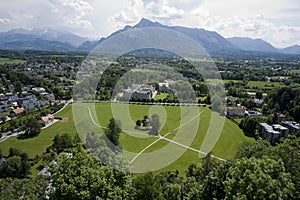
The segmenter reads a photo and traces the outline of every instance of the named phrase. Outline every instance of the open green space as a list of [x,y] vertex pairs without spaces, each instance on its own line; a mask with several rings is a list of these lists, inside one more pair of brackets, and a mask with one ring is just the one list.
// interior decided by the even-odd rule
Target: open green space
[[273,82],[257,81],[250,81],[247,86],[249,86],[251,88],[256,87],[260,89],[266,89],[270,88],[283,87],[285,86],[284,83],[280,82]]
[[160,93],[155,96],[154,100],[160,100],[161,99],[162,100],[167,98],[168,94],[169,93]]
[[26,61],[22,60],[14,59],[6,58],[0,58],[0,64],[22,64]]
[[[60,134],[67,133],[74,137],[77,128],[80,132],[85,132],[84,135],[80,135],[83,139],[87,133],[93,131],[97,133],[103,132],[99,126],[106,126],[112,116],[121,121],[123,131],[120,136],[120,144],[125,152],[130,152],[127,158],[129,161],[139,152],[159,138],[156,136],[149,136],[147,130],[140,130],[135,128],[135,124],[136,120],[141,119],[146,115],[159,114],[161,125],[160,134],[168,139],[187,145],[197,150],[199,150],[203,142],[210,124],[212,112],[206,107],[184,106],[185,107],[173,106],[141,105],[133,104],[109,103],[97,103],[95,104],[84,103],[80,104],[73,104],[73,112],[79,112],[75,115],[77,118],[73,120],[72,105],[68,105],[64,110],[54,115],[63,119],[44,130],[36,137],[22,140],[16,137],[12,137],[0,143],[0,148],[6,156],[10,147],[14,147],[28,153],[29,157],[32,158],[37,155],[41,155],[51,143],[56,134]],[[245,141],[254,141],[254,139],[246,137],[236,124],[225,118],[225,123],[220,136],[212,150],[212,154],[221,158],[227,159],[233,156],[237,148]],[[196,162],[200,162],[199,153],[174,144],[166,140],[162,139],[144,151],[147,153],[155,152],[161,149],[167,148],[171,148],[170,153],[176,152],[183,151],[182,155],[174,162],[170,165],[158,171],[176,169],[183,173],[189,164]],[[196,134],[192,135],[194,129]],[[76,124],[75,129],[74,120]]]
[[293,74],[300,74],[300,69],[296,69],[298,70],[291,70],[290,73]]
[[3,153],[6,157],[8,154],[9,148],[12,147],[16,148],[27,153],[30,158],[34,158],[37,155],[41,155],[44,151],[45,153],[46,148],[52,144],[52,141],[56,134],[60,134],[67,133],[73,136],[75,135],[76,131],[73,120],[72,110],[72,106],[69,105],[63,110],[55,115],[56,117],[60,117],[63,119],[62,120],[45,129],[42,130],[40,134],[36,137],[25,139],[19,139],[16,137],[11,137],[0,143],[0,148],[3,152]]

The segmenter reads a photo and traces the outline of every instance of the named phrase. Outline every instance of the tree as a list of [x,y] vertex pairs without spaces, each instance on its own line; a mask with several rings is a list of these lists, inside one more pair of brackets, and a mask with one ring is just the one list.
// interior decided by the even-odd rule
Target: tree
[[68,134],[67,133],[60,135],[56,135],[54,139],[53,138],[53,143],[51,147],[53,149],[59,154],[60,153],[66,149],[73,147],[73,142],[71,136]]
[[160,126],[159,116],[157,114],[153,114],[155,115],[152,115],[151,120],[151,124],[150,122],[151,127],[152,127],[150,132],[148,132],[152,135],[154,135],[158,134],[158,133]]
[[32,137],[36,136],[40,133],[41,129],[41,125],[37,119],[33,117],[28,119],[27,119],[25,123],[24,130],[25,131],[24,136],[27,137]]
[[14,157],[10,157],[5,161],[1,171],[2,171],[1,176],[4,177],[21,178],[22,176],[22,166],[21,157],[19,156],[12,156]]
[[285,172],[284,163],[280,160],[275,160],[268,158],[257,159],[253,157],[249,159],[243,158],[237,161],[230,167],[228,172],[227,177],[224,183],[225,189],[226,194],[225,199],[291,199],[295,190],[294,184],[292,183],[291,178],[289,174]]
[[72,156],[68,156],[63,154],[59,155],[56,159],[56,163],[52,163],[49,167],[51,174],[52,185],[53,189],[49,196],[53,199],[123,199],[130,199],[131,191],[131,185],[129,179],[129,174],[123,171],[119,171],[109,167],[102,165],[100,161],[97,157],[88,155],[86,151],[82,149],[78,149],[72,153]]
[[[265,155],[275,160],[282,160],[284,164],[285,170],[291,174],[291,176],[292,181],[295,185],[295,188],[300,188],[300,173],[299,169],[300,163],[300,138],[295,136],[290,136],[290,137],[286,139],[281,143],[275,146],[268,148],[263,151],[263,155]],[[300,191],[298,190],[297,189],[293,195],[294,199],[300,199]]]
[[121,130],[120,125],[120,123],[116,123],[118,122],[113,118],[111,118],[108,125],[108,129],[105,130],[105,134],[108,139],[109,139],[111,143],[117,146],[119,145],[119,138]]
[[46,190],[50,183],[47,180],[38,178],[36,179],[19,179],[5,178],[7,179],[2,179],[0,182],[0,199],[43,199],[47,200],[45,193]]
[[139,127],[142,125],[142,121],[141,120],[137,120],[136,122],[136,126]]
[[260,91],[256,92],[256,98],[258,99],[262,99],[263,95],[264,94]]
[[257,141],[254,143],[250,142],[246,142],[242,143],[242,144],[239,148],[236,153],[235,158],[249,158],[253,156],[256,157],[261,157],[266,149],[269,147],[270,147],[270,143],[266,140],[259,140],[261,141]]
[[21,151],[15,148],[11,147],[9,149],[9,153],[8,157],[19,156],[21,153]]
[[256,129],[258,123],[256,119],[250,116],[249,116],[247,117],[246,117],[243,123],[242,127],[245,134],[252,137],[255,137]]
[[158,180],[156,176],[151,172],[149,172],[141,176],[136,176],[133,180],[133,185],[135,189],[135,192],[134,199],[138,200],[142,199],[144,200],[163,199],[162,194],[162,189],[158,182]]
[[143,122],[143,125],[144,127],[148,125],[148,118],[150,118],[146,115],[145,115],[142,122]]

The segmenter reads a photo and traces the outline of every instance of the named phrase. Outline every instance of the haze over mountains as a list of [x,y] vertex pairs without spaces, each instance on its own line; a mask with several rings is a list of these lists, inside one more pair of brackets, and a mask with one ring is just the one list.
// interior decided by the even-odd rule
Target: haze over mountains
[[226,53],[245,52],[249,53],[253,52],[283,54],[295,54],[300,55],[300,46],[296,45],[282,49],[277,49],[269,43],[261,39],[255,39],[239,37],[229,38],[225,38],[216,32],[209,31],[197,28],[190,28],[179,26],[169,26],[163,25],[157,22],[153,22],[143,18],[139,23],[134,26],[127,26],[120,30],[113,33],[106,38],[101,38],[100,40],[92,41],[88,41],[88,39],[69,32],[60,32],[51,28],[27,30],[23,29],[13,29],[9,31],[0,33],[0,49],[25,50],[37,50],[60,51],[90,51],[107,38],[124,31],[137,28],[154,27],[164,28],[177,31],[186,34],[204,47],[210,54],[226,52]]

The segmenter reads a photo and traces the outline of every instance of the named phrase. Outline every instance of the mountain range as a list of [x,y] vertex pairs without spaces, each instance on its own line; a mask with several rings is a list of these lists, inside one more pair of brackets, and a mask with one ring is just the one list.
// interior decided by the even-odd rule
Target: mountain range
[[155,27],[168,29],[180,32],[190,37],[203,46],[210,54],[231,53],[233,54],[238,52],[240,54],[244,52],[248,54],[255,53],[289,54],[300,55],[300,46],[296,45],[282,49],[277,49],[269,43],[261,39],[254,39],[242,37],[225,38],[216,32],[208,31],[204,29],[183,27],[184,26],[168,26],[142,18],[139,23],[134,26],[127,26],[122,29],[115,32],[106,38],[102,38],[99,40],[93,41],[87,40],[89,39],[69,32],[59,32],[52,28],[38,29],[29,30],[23,29],[14,29],[4,32],[0,32],[0,49],[25,50],[36,50],[59,51],[90,51],[102,42],[111,37],[119,33],[132,29],[148,27]]

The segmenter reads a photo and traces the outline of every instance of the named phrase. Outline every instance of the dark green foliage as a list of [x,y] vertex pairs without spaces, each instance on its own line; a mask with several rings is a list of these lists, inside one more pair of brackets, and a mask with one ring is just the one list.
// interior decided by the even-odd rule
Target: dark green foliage
[[107,138],[108,138],[111,143],[117,146],[119,145],[119,138],[121,130],[120,125],[113,117],[112,119],[110,119],[107,129],[105,130],[105,134]]
[[41,129],[41,125],[37,119],[33,117],[27,119],[24,126],[23,125],[23,129],[25,132],[22,136],[26,138],[27,137],[32,137],[36,136],[40,133]]
[[247,142],[243,143],[237,151],[235,157],[236,158],[249,158],[253,156],[256,157],[260,157],[267,148],[270,147],[270,143],[266,140],[259,140],[254,143]]
[[50,165],[50,170],[53,175],[51,176],[52,182],[52,186],[56,189],[49,195],[53,199],[128,199],[131,195],[131,186],[126,172],[118,171],[106,166],[103,166],[97,157],[87,155],[85,151],[80,150],[78,151],[74,151],[71,157],[63,154],[56,158],[57,164]]
[[144,175],[138,176],[133,179],[133,187],[135,188],[135,192],[134,199],[138,200],[142,199],[144,200],[163,199],[161,192],[162,192],[162,189],[159,183],[159,179],[153,173],[149,172]]
[[75,144],[73,143],[75,143],[70,135],[65,133],[65,134],[60,135],[56,135],[54,139],[53,138],[53,143],[51,147],[49,148],[52,149],[57,153],[59,154],[59,153],[63,152],[63,151],[75,146]]
[[268,96],[266,100],[268,107],[265,111],[266,113],[270,113],[279,112],[287,114],[292,117],[293,117],[295,121],[299,121],[300,119],[300,90],[298,89],[294,89],[286,87],[285,88],[281,88],[277,90],[272,91]]
[[14,178],[23,178],[27,176],[29,174],[30,164],[27,154],[20,151],[14,148],[10,148],[9,150],[9,154],[7,158],[2,166],[0,166],[0,177],[3,178],[9,177]]
[[249,116],[247,117],[240,122],[239,127],[242,128],[245,134],[250,137],[256,137],[256,131],[258,123],[257,119],[253,117]]
[[136,122],[136,126],[140,127],[142,125],[142,121],[141,120],[137,120]]
[[0,192],[1,190],[0,196],[0,200],[9,200],[18,199],[35,200],[39,200],[46,199],[46,189],[49,183],[46,180],[42,179],[15,179],[8,178],[0,180]]
[[249,159],[243,158],[234,162],[230,168],[225,182],[224,181],[226,196],[225,194],[225,199],[288,199],[292,198],[295,190],[294,184],[291,182],[291,178],[290,174],[286,173],[283,162],[280,160],[273,160],[269,158],[257,159],[253,157]]

